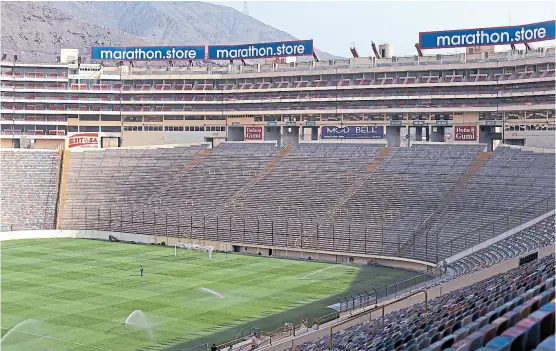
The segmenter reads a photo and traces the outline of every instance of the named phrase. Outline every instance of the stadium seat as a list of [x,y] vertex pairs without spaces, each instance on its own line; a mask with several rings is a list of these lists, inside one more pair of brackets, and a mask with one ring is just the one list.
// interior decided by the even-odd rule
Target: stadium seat
[[[54,217],[56,208],[57,190],[57,183],[60,158],[56,150],[20,150],[0,149],[0,165],[3,173],[0,182],[2,197],[2,206],[1,221],[4,226],[9,226],[11,230],[54,229]],[[32,130],[31,134],[44,134],[44,130]],[[14,130],[14,134],[21,134],[21,130]],[[17,197],[19,201],[11,201]]]

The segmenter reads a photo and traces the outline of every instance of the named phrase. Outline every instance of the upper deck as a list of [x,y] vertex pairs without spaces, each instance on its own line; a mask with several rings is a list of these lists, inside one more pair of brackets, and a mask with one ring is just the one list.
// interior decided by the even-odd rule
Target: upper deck
[[81,79],[104,79],[108,80],[139,79],[222,79],[305,76],[374,73],[391,73],[425,71],[431,71],[431,76],[437,71],[453,70],[456,75],[458,70],[491,69],[545,64],[553,66],[556,54],[555,47],[538,49],[534,51],[507,51],[495,53],[469,54],[464,53],[447,55],[394,57],[381,59],[373,57],[366,57],[320,62],[313,61],[285,64],[221,65],[216,65],[209,63],[200,66],[192,65],[185,61],[173,63],[180,66],[171,66],[166,61],[162,64],[148,63],[135,63],[131,66],[114,63],[84,63],[80,65],[72,63],[67,64],[55,63],[30,63],[6,61],[0,61],[0,67],[4,68],[38,69],[78,71]]

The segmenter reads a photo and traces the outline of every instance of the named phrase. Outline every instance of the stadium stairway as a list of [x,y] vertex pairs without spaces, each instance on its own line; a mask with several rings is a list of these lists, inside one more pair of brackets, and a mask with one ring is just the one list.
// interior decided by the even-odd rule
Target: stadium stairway
[[67,191],[67,187],[69,172],[70,153],[69,149],[64,151],[60,151],[61,162],[61,166],[59,178],[58,193],[58,201],[56,209],[56,229],[62,229],[62,225],[63,211],[66,199]]
[[277,166],[282,159],[288,155],[293,151],[295,147],[293,145],[289,144],[280,151],[277,156],[272,159],[267,165],[267,166],[258,172],[245,184],[239,189],[231,196],[227,199],[223,205],[216,209],[214,215],[217,215],[228,208],[240,197],[266,176],[270,172]]
[[435,211],[428,216],[419,226],[413,235],[402,245],[397,254],[398,256],[402,256],[407,253],[422,236],[427,234],[430,230],[432,223],[442,219],[450,205],[454,200],[470,182],[482,167],[488,160],[492,154],[492,152],[481,152],[475,159],[466,172],[454,186],[444,199],[444,200],[439,203]]
[[377,169],[378,169],[382,162],[384,160],[390,155],[394,148],[384,147],[371,162],[367,167],[362,177],[358,178],[336,202],[336,203],[331,206],[330,209],[317,219],[317,225],[322,225],[328,217],[333,215],[343,207],[349,200],[365,183]]
[[[212,153],[211,149],[206,148],[199,151],[183,168],[178,174],[175,179],[166,187],[159,192],[151,196],[151,200],[150,198],[144,203],[149,204],[152,199],[156,196],[158,198],[162,197],[166,192],[173,188],[175,184],[177,184],[180,180],[186,176],[204,160],[208,156]],[[148,205],[143,205],[144,208]]]

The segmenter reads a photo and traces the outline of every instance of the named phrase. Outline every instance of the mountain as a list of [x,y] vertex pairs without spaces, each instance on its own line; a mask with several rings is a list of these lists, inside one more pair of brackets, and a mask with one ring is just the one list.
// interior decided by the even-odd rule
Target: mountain
[[64,12],[40,2],[7,2],[1,1],[1,39],[0,44],[1,52],[10,55],[17,54],[20,61],[41,62],[53,62],[60,53],[60,48],[79,48],[81,52],[88,52],[91,46],[99,45],[110,42],[114,45],[154,45],[151,41],[144,38],[126,33],[120,30],[83,22]]
[[[217,44],[232,44],[283,41],[297,39],[289,34],[269,26],[253,18],[228,7],[200,2],[170,2],[148,1],[124,2],[117,1],[33,2],[6,2],[2,1],[2,51],[10,53],[3,48],[15,48],[27,59],[35,61],[42,59],[49,54],[55,57],[61,48],[79,48],[82,53],[88,52],[91,46],[103,45],[114,46]],[[319,58],[326,60],[338,57],[316,50]],[[33,55],[33,50],[38,51]]]

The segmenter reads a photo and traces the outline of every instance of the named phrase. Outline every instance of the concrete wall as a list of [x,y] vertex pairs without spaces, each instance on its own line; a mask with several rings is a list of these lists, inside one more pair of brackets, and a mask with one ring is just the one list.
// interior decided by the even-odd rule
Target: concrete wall
[[[33,231],[19,231],[3,232],[0,236],[0,241],[30,239],[64,238],[74,238],[95,239],[108,240],[110,234],[121,240],[130,241],[149,244],[157,242],[157,237],[149,235],[122,233],[104,231],[90,230],[35,230]],[[164,240],[158,240],[160,242]]]
[[436,267],[436,264],[422,261],[404,258],[374,255],[353,254],[347,253],[325,251],[313,250],[305,250],[296,248],[288,249],[263,245],[248,245],[240,243],[231,243],[231,245],[239,247],[239,252],[258,255],[265,256],[269,256],[269,249],[272,249],[272,256],[276,257],[298,259],[307,259],[340,263],[347,263],[352,262],[358,264],[366,264],[370,258],[382,265],[392,267],[420,271]]
[[168,132],[160,131],[162,132],[142,132],[124,131],[122,138],[122,147],[137,146],[147,146],[171,144],[186,144],[195,143],[197,144],[205,142],[205,137],[217,137],[215,136],[225,137],[225,132]]
[[203,240],[197,240],[182,238],[167,237],[163,235],[149,235],[125,233],[91,230],[38,230],[36,231],[21,231],[3,232],[0,237],[0,241],[24,239],[45,238],[80,238],[108,240],[109,235],[112,234],[120,240],[151,244],[153,243],[157,244],[163,242],[167,245],[173,246],[177,242],[182,242],[195,243],[214,246],[217,251],[232,251],[234,246],[239,247],[239,252],[249,254],[269,256],[269,249],[272,249],[272,257],[319,260],[338,263],[347,263],[352,262],[358,264],[366,264],[369,259],[372,259],[383,265],[398,268],[408,269],[418,271],[422,271],[428,268],[437,267],[434,264],[416,260],[392,257],[369,255],[359,255],[322,251],[296,249],[292,250],[267,246],[247,245],[239,243],[231,243]]
[[2,138],[1,140],[0,138],[0,147],[3,148],[13,148],[13,139],[9,138],[11,139],[6,138]]
[[555,131],[551,130],[543,131],[505,131],[504,134],[505,142],[510,144],[512,143],[515,145],[523,145],[529,147],[545,148],[549,148],[553,149],[556,148],[556,144]]
[[35,139],[35,143],[31,145],[33,149],[63,149],[65,144],[65,139]]

